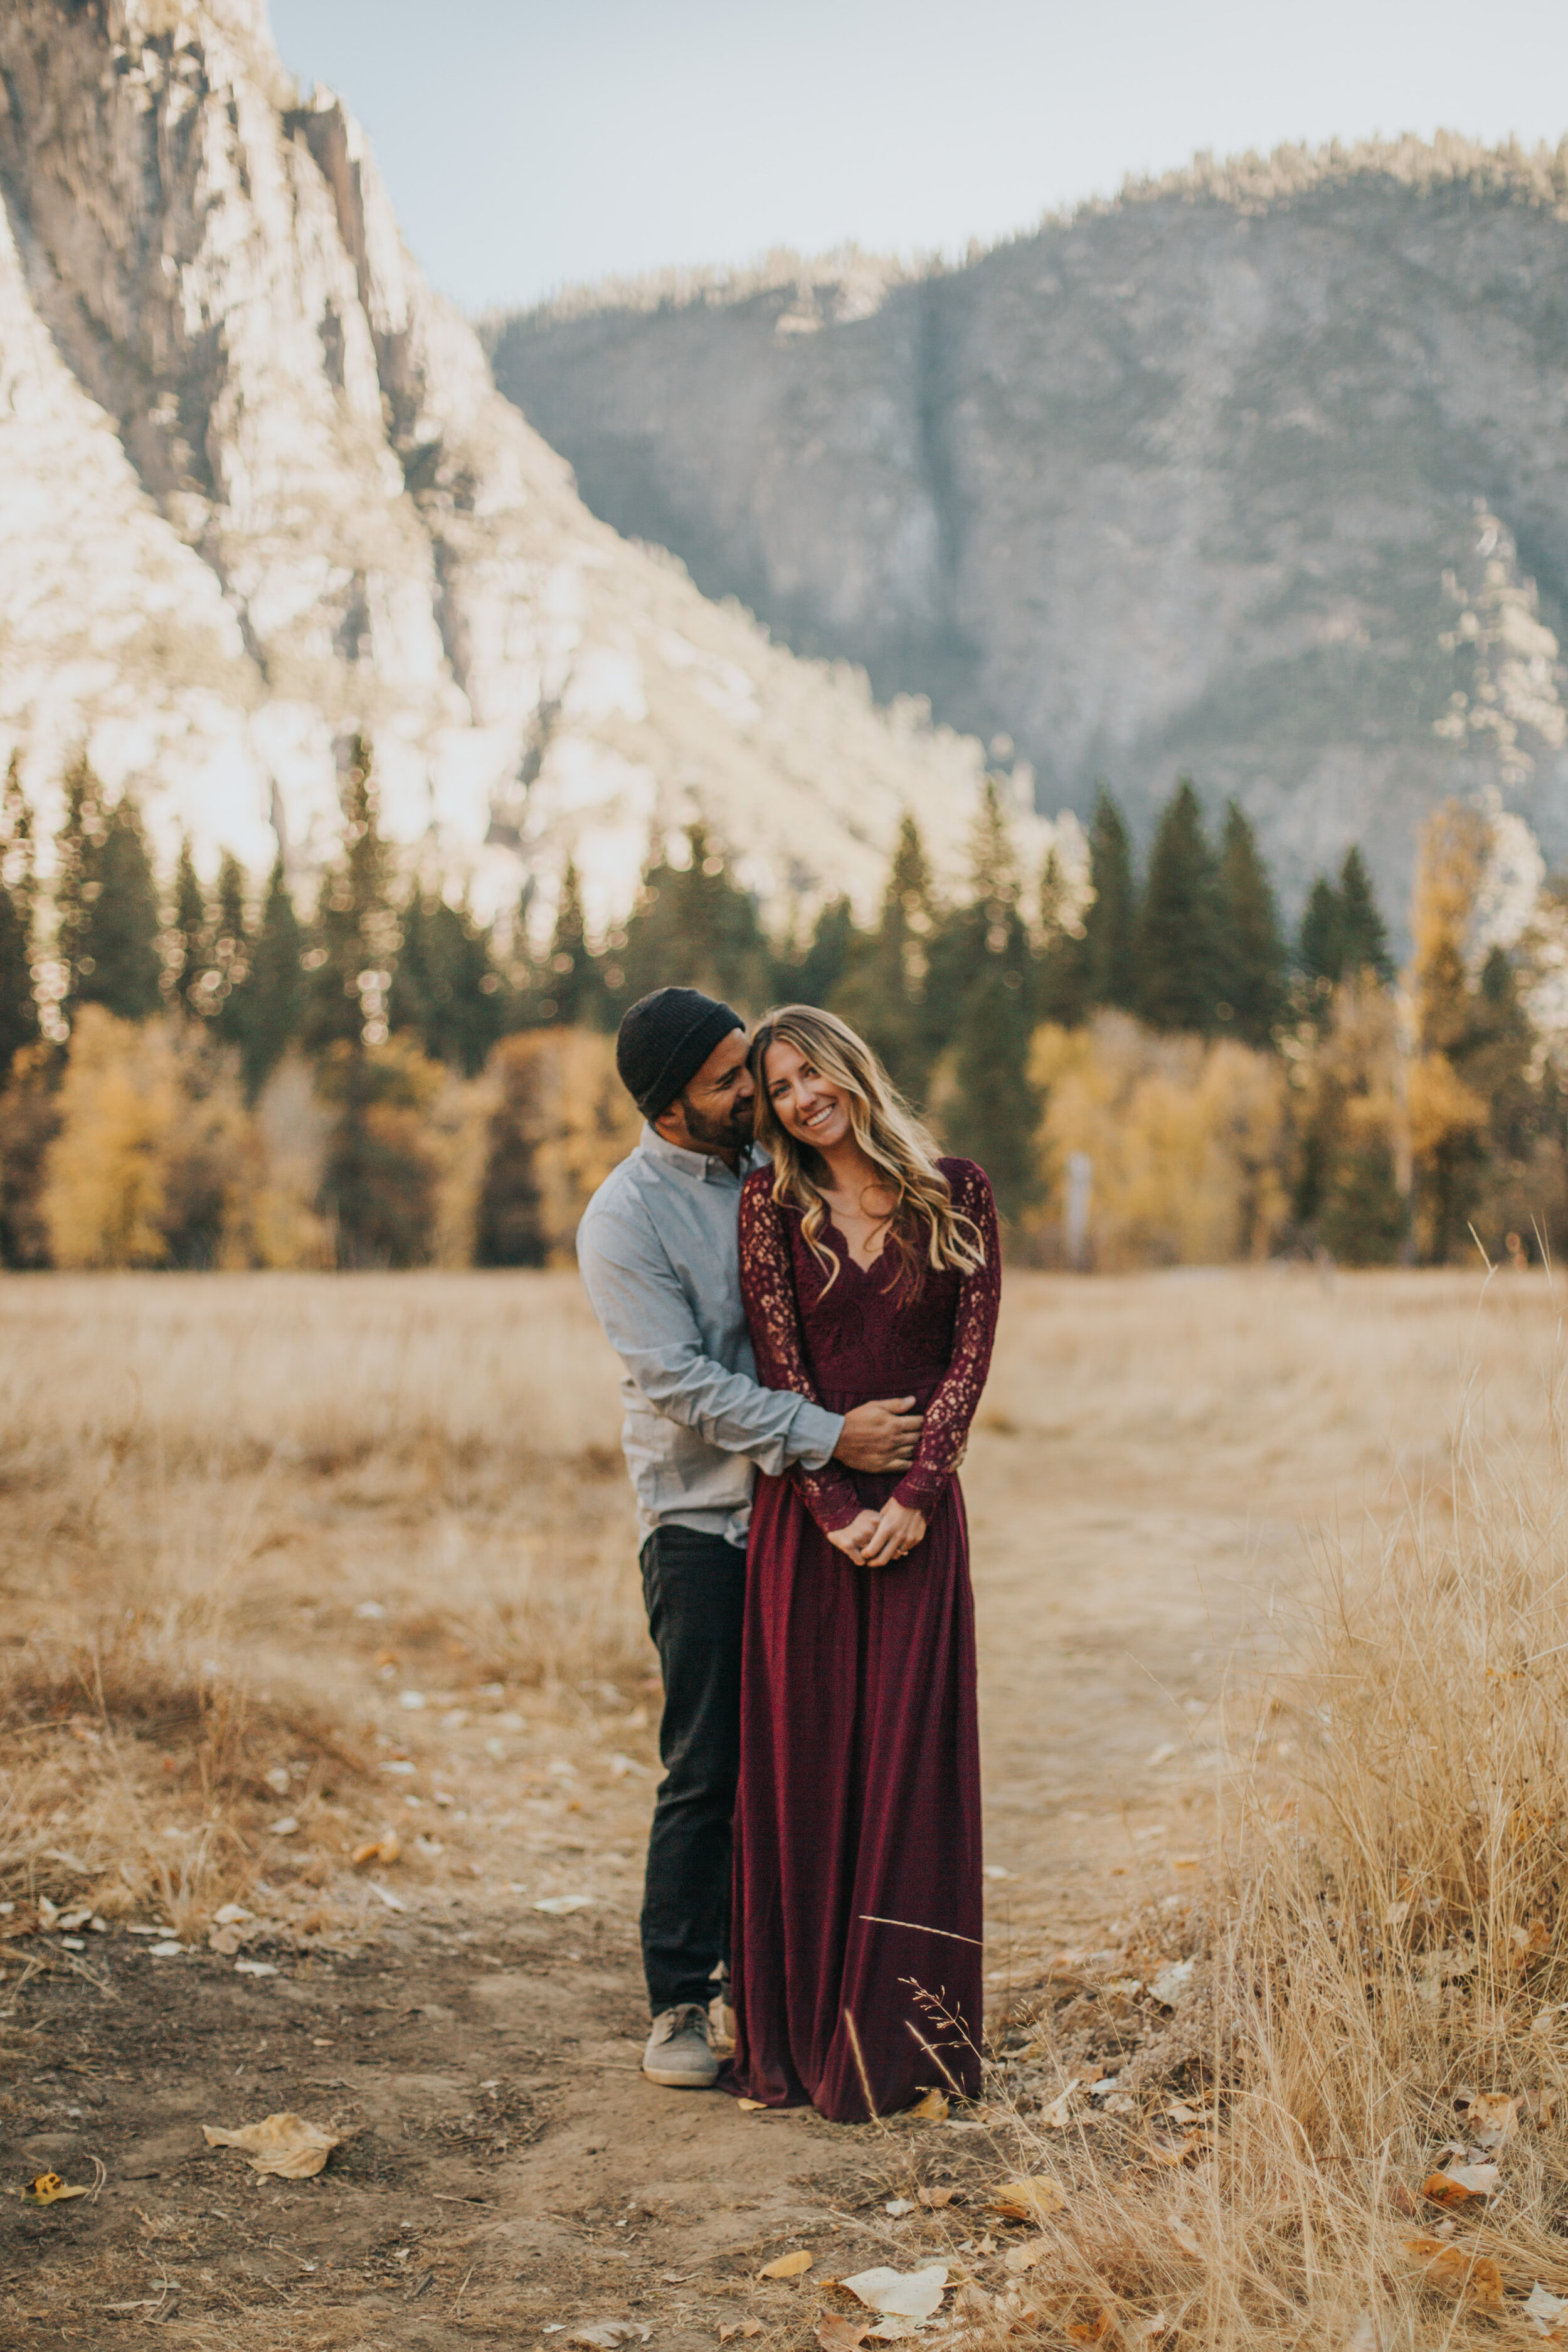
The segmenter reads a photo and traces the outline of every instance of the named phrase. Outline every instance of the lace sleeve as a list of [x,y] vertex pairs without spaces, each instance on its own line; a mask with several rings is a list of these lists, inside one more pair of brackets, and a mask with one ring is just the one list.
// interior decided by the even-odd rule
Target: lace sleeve
[[[744,1183],[740,1212],[739,1239],[742,1293],[760,1382],[772,1390],[790,1390],[816,1403],[821,1403],[806,1365],[787,1233],[781,1210],[772,1196],[770,1174],[758,1170]],[[828,1534],[848,1525],[864,1507],[845,1473],[830,1461],[816,1472],[797,1464],[788,1473],[818,1525]]]
[[1001,1284],[999,1233],[992,1191],[982,1171],[967,1162],[952,1177],[958,1205],[978,1228],[985,1253],[985,1265],[963,1281],[955,1319],[952,1353],[946,1374],[928,1406],[914,1462],[896,1489],[895,1499],[929,1516],[959,1465],[988,1373],[998,1313]]

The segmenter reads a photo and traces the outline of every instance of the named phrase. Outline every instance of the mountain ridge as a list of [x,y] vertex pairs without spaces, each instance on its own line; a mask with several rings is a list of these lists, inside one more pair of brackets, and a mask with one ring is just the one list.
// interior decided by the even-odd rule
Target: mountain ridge
[[1101,777],[1121,792],[1143,833],[1179,772],[1192,771],[1213,805],[1234,792],[1253,818],[1293,898],[1361,837],[1388,902],[1404,906],[1415,831],[1436,800],[1493,790],[1536,827],[1555,860],[1568,855],[1568,770],[1560,643],[1568,597],[1568,412],[1561,365],[1568,242],[1568,147],[1493,150],[1447,135],[1197,163],[1003,242],[963,265],[915,272],[854,253],[680,290],[661,280],[485,322],[497,379],[570,461],[590,506],[627,530],[674,548],[708,592],[736,593],[794,647],[864,663],[879,694],[921,690],[954,727],[1014,739],[1048,803],[1085,810]]
[[[186,827],[208,872],[223,846],[264,870],[278,835],[304,871],[331,852],[340,821],[339,771],[354,733],[374,740],[386,831],[491,910],[530,889],[533,927],[547,930],[566,860],[574,856],[595,930],[625,913],[647,852],[699,818],[734,849],[741,877],[781,924],[842,887],[868,912],[905,806],[916,813],[944,873],[962,868],[985,769],[979,744],[931,725],[915,702],[882,711],[847,666],[794,660],[744,613],[703,600],[676,560],[629,544],[581,504],[568,466],[496,391],[476,335],[410,261],[363,131],[331,91],[298,92],[278,61],[260,0],[13,0],[0,18],[0,761],[16,748],[47,832],[65,767],[83,747],[110,786],[137,788],[165,852]],[[1026,823],[1024,845],[1040,858],[1051,829]]]

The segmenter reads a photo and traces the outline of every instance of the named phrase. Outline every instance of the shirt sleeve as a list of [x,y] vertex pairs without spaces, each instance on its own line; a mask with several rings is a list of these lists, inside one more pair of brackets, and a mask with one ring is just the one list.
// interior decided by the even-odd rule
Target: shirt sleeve
[[795,1462],[826,1463],[840,1439],[843,1417],[827,1412],[814,1400],[784,1393],[722,1366],[704,1350],[697,1318],[649,1218],[635,1211],[630,1215],[599,1213],[584,1218],[576,1246],[582,1277],[598,1320],[639,1391],[658,1412],[692,1430],[719,1450],[743,1456],[770,1475],[781,1475]]
[[963,1279],[955,1318],[952,1352],[947,1371],[927,1408],[914,1461],[895,1491],[895,1500],[929,1517],[960,1463],[989,1370],[998,1314],[1001,1285],[999,1232],[992,1191],[982,1171],[970,1163],[953,1180],[957,1205],[978,1230],[985,1255],[984,1265]]
[[[742,1192],[740,1217],[740,1259],[742,1291],[760,1377],[772,1390],[795,1392],[819,1409],[816,1388],[807,1366],[787,1233],[765,1171],[750,1177]],[[791,1474],[810,1512],[826,1533],[847,1527],[865,1507],[847,1474],[829,1461],[823,1467],[796,1467]]]

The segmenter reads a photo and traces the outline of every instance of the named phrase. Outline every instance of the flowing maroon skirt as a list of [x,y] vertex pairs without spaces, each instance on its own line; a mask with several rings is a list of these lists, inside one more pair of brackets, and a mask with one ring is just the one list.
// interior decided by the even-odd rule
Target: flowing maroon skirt
[[[900,2110],[931,2085],[974,2094],[980,2079],[983,1904],[974,1639],[965,1514],[956,1478],[947,1487],[920,1546],[896,1567],[862,1570],[829,1544],[787,1479],[758,1477],[749,1546],[731,1935],[731,1990],[738,2035],[730,2089],[774,2107],[811,2104],[830,2119],[855,2122]],[[876,1508],[898,1481],[860,1475],[854,1483]]]

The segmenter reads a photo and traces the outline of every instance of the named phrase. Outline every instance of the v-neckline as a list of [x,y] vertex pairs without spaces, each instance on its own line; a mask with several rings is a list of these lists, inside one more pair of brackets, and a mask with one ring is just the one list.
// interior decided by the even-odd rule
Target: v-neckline
[[847,1263],[863,1276],[868,1276],[880,1262],[887,1245],[885,1237],[882,1247],[870,1261],[863,1263],[857,1258],[846,1235],[829,1213],[827,1219],[829,1228]]

